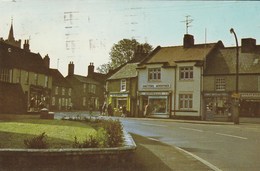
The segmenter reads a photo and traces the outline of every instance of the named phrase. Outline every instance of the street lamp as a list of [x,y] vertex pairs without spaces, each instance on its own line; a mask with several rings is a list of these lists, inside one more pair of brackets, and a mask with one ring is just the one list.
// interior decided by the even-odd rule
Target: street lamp
[[230,31],[231,34],[234,34],[236,42],[236,89],[235,94],[233,98],[234,98],[233,107],[233,118],[234,124],[239,124],[239,92],[238,88],[239,82],[239,74],[238,76],[239,70],[239,50],[237,37],[235,32],[233,28],[231,28]]

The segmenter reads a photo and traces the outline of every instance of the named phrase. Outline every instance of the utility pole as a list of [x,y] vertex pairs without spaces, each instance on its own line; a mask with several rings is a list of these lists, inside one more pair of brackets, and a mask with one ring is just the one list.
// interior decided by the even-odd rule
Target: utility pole
[[192,26],[190,25],[193,20],[194,22],[194,20],[189,18],[192,16],[188,15],[184,17],[186,17],[187,18],[183,21],[180,22],[185,22],[186,30],[186,34],[188,34],[188,28]]
[[234,34],[236,43],[236,85],[235,94],[232,95],[234,100],[233,105],[233,118],[234,124],[239,124],[239,85],[238,87],[239,83],[239,50],[237,37],[235,32],[233,28],[231,28],[230,31],[231,34]]

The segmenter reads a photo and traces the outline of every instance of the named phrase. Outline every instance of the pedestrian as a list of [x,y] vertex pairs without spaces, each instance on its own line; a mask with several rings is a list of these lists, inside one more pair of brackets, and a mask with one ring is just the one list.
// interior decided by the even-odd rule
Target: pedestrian
[[109,116],[113,116],[113,111],[111,103],[110,103],[107,108],[107,111]]
[[152,109],[149,103],[145,106],[145,110],[144,115],[146,117],[150,115],[152,111]]
[[106,115],[106,112],[107,106],[105,102],[104,103],[102,107],[102,115]]
[[122,110],[122,115],[120,116],[125,117],[126,117],[126,107],[127,106],[123,105]]

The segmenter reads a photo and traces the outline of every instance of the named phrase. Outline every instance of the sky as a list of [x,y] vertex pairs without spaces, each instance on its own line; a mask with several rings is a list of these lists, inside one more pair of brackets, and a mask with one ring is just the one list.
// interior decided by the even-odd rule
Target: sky
[[193,35],[195,40],[195,44],[208,43],[212,43],[221,40],[226,47],[235,46],[235,41],[234,36],[230,32],[230,28],[234,28],[240,44],[242,38],[255,38],[258,45],[260,41],[260,2],[254,1],[192,1],[148,0],[0,0],[0,37],[7,39],[12,21],[13,25],[15,39],[22,39],[22,45],[25,39],[29,39],[31,52],[38,53],[43,57],[48,54],[50,58],[50,66],[59,70],[66,77],[69,62],[73,61],[75,68],[75,74],[83,75],[87,76],[87,68],[91,61],[94,63],[95,69],[99,66],[109,61],[109,53],[113,45],[125,38],[129,39],[134,38],[141,43],[149,43],[155,48],[158,46],[175,46],[182,45],[183,37],[186,32],[186,19],[190,20],[188,33]]

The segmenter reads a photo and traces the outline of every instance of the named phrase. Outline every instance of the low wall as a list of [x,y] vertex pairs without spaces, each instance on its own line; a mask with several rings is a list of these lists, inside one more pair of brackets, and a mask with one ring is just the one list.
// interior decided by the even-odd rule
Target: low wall
[[130,135],[124,130],[124,137],[125,139],[123,147],[109,148],[100,148],[64,149],[0,149],[0,166],[1,170],[50,170],[79,170],[92,169],[101,170],[107,167],[118,165],[125,162],[131,162],[133,154],[136,148],[136,144]]

